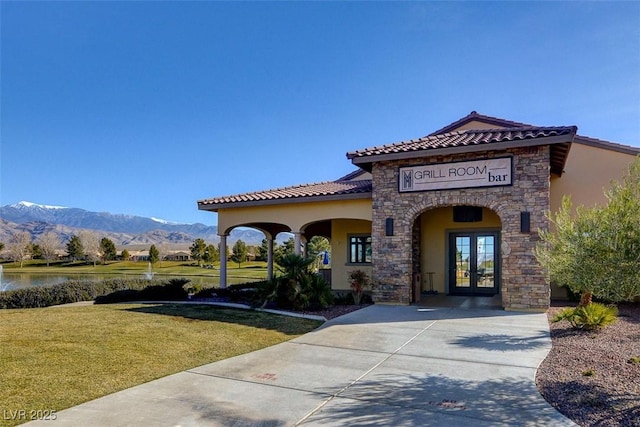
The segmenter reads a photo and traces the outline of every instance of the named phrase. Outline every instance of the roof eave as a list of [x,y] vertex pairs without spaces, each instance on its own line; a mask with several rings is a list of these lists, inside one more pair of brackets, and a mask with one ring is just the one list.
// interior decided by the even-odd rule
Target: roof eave
[[636,155],[640,155],[640,147],[636,147],[625,145],[603,140],[587,137],[576,135],[574,142],[581,144],[610,150],[620,152],[626,154]]
[[489,151],[501,151],[513,148],[519,148],[546,145],[551,145],[561,143],[571,143],[576,133],[570,134],[515,141],[509,141],[484,144],[441,148],[423,149],[412,151],[376,155],[360,156],[355,155],[351,157],[352,163],[366,170],[372,163],[384,161],[402,160],[422,157],[426,157],[455,154]]
[[221,209],[254,207],[259,206],[278,205],[304,203],[333,201],[367,199],[371,199],[371,191],[367,191],[351,194],[342,194],[315,196],[292,197],[284,198],[260,200],[242,201],[223,203],[208,203],[205,201],[198,201],[198,209],[204,211],[217,212]]

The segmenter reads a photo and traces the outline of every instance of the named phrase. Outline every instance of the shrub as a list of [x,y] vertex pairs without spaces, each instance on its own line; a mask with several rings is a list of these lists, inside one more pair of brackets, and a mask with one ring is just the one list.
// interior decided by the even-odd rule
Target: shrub
[[319,275],[310,271],[315,258],[307,258],[294,254],[289,254],[279,257],[278,263],[284,275],[276,277],[270,281],[263,282],[256,286],[256,304],[264,307],[270,304],[275,304],[278,308],[300,310],[308,309],[313,310],[324,308],[333,303],[333,295],[330,285]]
[[140,279],[110,279],[102,281],[82,280],[72,280],[59,284],[47,287],[34,287],[0,292],[0,309],[7,308],[35,308],[84,301],[90,301],[99,296],[126,289],[141,289],[149,284],[149,281]]
[[370,283],[370,280],[368,276],[364,271],[360,270],[354,270],[349,273],[350,288],[351,286],[354,303],[356,305],[360,305],[363,293],[365,289],[369,287]]
[[311,274],[308,278],[307,282],[303,284],[303,289],[308,297],[308,304],[307,308],[311,310],[318,310],[326,308],[334,302],[334,296],[330,286],[324,278],[318,274]]
[[593,296],[601,300],[612,302],[632,301],[640,295],[640,280],[638,280],[638,261],[640,257],[640,179],[640,156],[630,167],[628,173],[621,182],[612,182],[610,187],[605,193],[607,205],[588,208],[578,205],[574,210],[569,196],[564,196],[560,209],[550,219],[554,226],[554,230],[541,230],[540,235],[541,241],[537,246],[535,252],[540,264],[548,270],[551,280],[561,286],[566,286],[574,292],[585,295],[586,302]]
[[334,295],[334,304],[339,305],[352,305],[354,304],[352,292],[336,292]]
[[208,298],[212,296],[227,298],[232,302],[241,302],[250,304],[255,300],[255,296],[257,289],[262,283],[266,283],[268,281],[263,281],[259,282],[252,282],[241,284],[230,285],[225,288],[211,288],[203,290],[202,292],[196,295],[196,297]]
[[627,363],[634,364],[640,364],[640,356],[632,356],[627,362]]
[[184,286],[191,281],[188,279],[172,279],[165,283],[160,283],[147,286],[142,289],[122,289],[96,298],[96,304],[101,304],[131,301],[178,301],[187,299],[187,292]]
[[599,303],[590,303],[590,304],[573,308],[566,308],[556,315],[552,320],[553,323],[564,320],[569,321],[573,328],[589,330],[596,330],[613,323],[617,321],[618,309],[614,306],[609,306]]

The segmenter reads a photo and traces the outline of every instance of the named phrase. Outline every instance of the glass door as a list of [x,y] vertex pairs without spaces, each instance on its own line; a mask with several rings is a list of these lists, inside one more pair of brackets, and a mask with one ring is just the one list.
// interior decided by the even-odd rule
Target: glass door
[[487,294],[491,295],[498,293],[498,256],[498,232],[457,232],[450,234],[449,276],[450,292],[454,294],[475,295]]

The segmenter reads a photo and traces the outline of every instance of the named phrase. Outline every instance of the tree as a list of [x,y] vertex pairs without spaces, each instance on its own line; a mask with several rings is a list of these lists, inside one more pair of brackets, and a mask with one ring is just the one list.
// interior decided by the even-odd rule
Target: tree
[[330,248],[331,248],[329,240],[324,237],[320,236],[313,236],[310,240],[307,246],[307,256],[314,259],[313,270],[317,271],[320,267],[323,260],[319,255],[325,251],[330,252]]
[[123,249],[121,253],[121,257],[124,261],[128,261],[130,258],[130,254],[128,250],[127,249]]
[[72,235],[66,247],[68,256],[74,260],[82,259],[84,255],[84,250],[82,242],[77,235]]
[[209,244],[206,248],[204,260],[207,263],[212,264],[217,261],[219,260],[219,251],[215,245],[211,244]]
[[149,250],[149,261],[152,265],[156,264],[159,260],[159,251],[155,245],[152,245]]
[[104,265],[108,261],[116,258],[117,252],[115,245],[109,238],[103,237],[100,242],[100,254]]
[[240,239],[235,242],[232,252],[231,260],[238,263],[238,268],[240,268],[242,262],[246,262],[247,258],[248,251],[245,242]]
[[206,244],[204,240],[198,237],[193,243],[190,248],[192,258],[197,261],[199,266],[201,266],[205,256],[206,250]]
[[50,261],[56,258],[56,250],[61,246],[61,242],[57,234],[50,231],[45,233],[38,237],[36,241],[39,246],[42,257],[46,260],[48,268],[50,264]]
[[291,237],[281,245],[274,248],[274,256],[279,265],[278,260],[288,255],[294,254],[295,241],[293,237]]
[[29,246],[28,251],[31,255],[31,259],[43,259],[42,249],[41,248],[39,244],[35,243],[31,243]]
[[638,280],[638,268],[640,262],[640,185],[640,158],[634,162],[622,182],[614,182],[606,193],[607,205],[588,208],[579,205],[572,216],[572,206],[570,198],[565,196],[558,212],[550,218],[556,230],[541,233],[542,243],[537,246],[536,255],[541,265],[548,270],[551,280],[562,286],[566,286],[574,292],[582,294],[581,305],[589,305],[593,296],[612,302],[629,301],[640,295],[640,280]]
[[93,262],[95,268],[95,266],[97,261],[100,257],[100,240],[98,235],[94,232],[90,230],[81,230],[78,235],[82,243],[82,247],[84,248],[84,256],[87,261]]
[[258,248],[259,253],[255,255],[257,255],[257,256],[256,260],[260,260],[265,261],[268,259],[268,241],[266,238],[262,240],[261,244]]
[[20,268],[22,268],[24,259],[28,256],[31,243],[31,236],[28,232],[24,231],[16,231],[12,236],[9,243],[8,248],[10,259],[16,262],[20,262]]

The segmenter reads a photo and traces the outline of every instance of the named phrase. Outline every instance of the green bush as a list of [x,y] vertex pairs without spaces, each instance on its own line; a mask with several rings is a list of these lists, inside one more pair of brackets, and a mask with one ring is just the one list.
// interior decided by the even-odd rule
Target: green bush
[[141,289],[149,285],[149,281],[141,279],[111,279],[102,281],[82,280],[71,280],[64,283],[46,287],[34,287],[0,292],[0,309],[15,308],[35,308],[84,301],[90,301],[99,296],[126,289]]
[[335,292],[334,295],[334,304],[337,305],[353,305],[354,301],[353,296],[351,292]]
[[267,281],[262,281],[260,282],[251,282],[247,283],[230,285],[225,288],[211,288],[202,292],[205,294],[196,294],[196,298],[202,297],[207,298],[213,296],[218,297],[227,298],[232,302],[239,302],[251,304],[255,300],[255,296],[258,287],[260,287],[262,283],[267,283]]
[[278,308],[300,310],[318,310],[324,308],[333,303],[334,298],[329,284],[319,275],[310,271],[314,258],[307,258],[294,254],[288,254],[279,258],[278,262],[283,274],[271,280],[254,284],[256,290],[255,295],[256,304],[264,308],[269,305],[274,305]]
[[580,306],[573,308],[566,308],[556,315],[552,320],[553,323],[565,320],[569,322],[575,329],[596,330],[613,323],[617,322],[618,309],[614,306],[609,306],[599,303],[594,302],[584,306]]
[[633,301],[640,296],[640,280],[638,280],[638,261],[640,257],[640,179],[640,155],[629,169],[628,173],[621,182],[612,182],[605,194],[607,201],[606,205],[590,207],[580,206],[574,207],[569,197],[565,195],[559,210],[549,218],[554,226],[552,230],[541,230],[540,234],[541,242],[536,246],[535,253],[541,265],[548,271],[551,281],[589,299],[592,296],[604,301],[613,302]]
[[102,304],[132,301],[179,301],[187,299],[187,291],[184,286],[191,281],[188,279],[172,279],[167,282],[150,285],[140,289],[121,289],[104,295],[98,296],[95,300],[95,304]]

